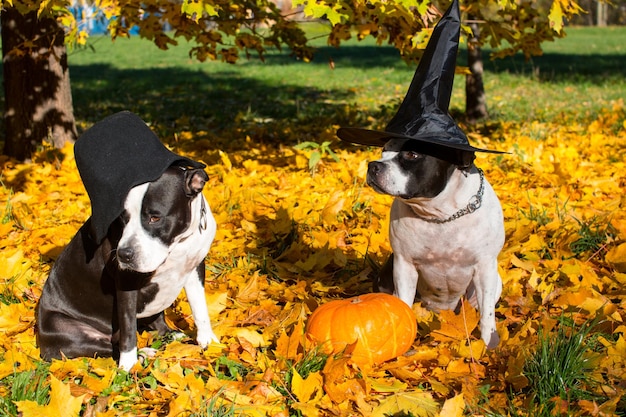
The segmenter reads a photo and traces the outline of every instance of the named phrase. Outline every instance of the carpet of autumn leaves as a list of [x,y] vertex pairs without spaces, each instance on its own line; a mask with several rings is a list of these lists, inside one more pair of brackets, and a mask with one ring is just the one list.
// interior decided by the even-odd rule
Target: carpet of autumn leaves
[[[0,221],[0,397],[8,398],[17,375],[33,375],[32,383],[45,385],[49,402],[21,401],[14,404],[23,416],[153,416],[212,415],[289,416],[409,415],[418,416],[504,415],[515,409],[523,415],[534,399],[523,365],[537,345],[538,335],[552,332],[564,316],[579,325],[593,320],[593,347],[590,352],[593,399],[559,400],[555,414],[607,416],[621,414],[626,404],[626,109],[624,102],[615,102],[591,122],[497,124],[489,134],[470,133],[472,144],[511,152],[503,156],[478,155],[477,161],[502,201],[507,239],[498,261],[505,287],[497,311],[501,344],[494,350],[486,350],[477,329],[477,313],[467,304],[457,316],[452,312],[433,314],[414,304],[419,334],[408,354],[370,369],[359,369],[346,355],[325,359],[303,337],[307,318],[320,303],[371,291],[371,276],[390,252],[387,236],[389,197],[377,194],[364,183],[367,162],[377,158],[381,150],[344,146],[333,136],[337,126],[328,126],[317,141],[328,141],[338,160],[326,151],[315,166],[314,148],[299,150],[287,145],[264,145],[244,136],[223,146],[208,133],[180,131],[168,142],[173,150],[205,162],[210,180],[204,191],[218,222],[218,233],[207,260],[206,292],[213,326],[221,342],[203,351],[190,340],[162,341],[147,333],[140,335],[140,345],[158,347],[157,355],[128,374],[119,370],[111,359],[84,358],[41,364],[35,340],[34,308],[53,261],[90,213],[89,202],[76,169],[71,146],[61,151],[43,149],[29,165],[1,158]],[[169,323],[190,334],[194,330],[189,307],[183,295],[167,313]]]

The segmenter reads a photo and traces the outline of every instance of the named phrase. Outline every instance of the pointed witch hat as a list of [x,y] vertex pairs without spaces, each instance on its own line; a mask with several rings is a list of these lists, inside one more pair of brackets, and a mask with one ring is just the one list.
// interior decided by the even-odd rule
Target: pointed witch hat
[[462,157],[457,154],[469,153],[469,164],[473,158],[473,152],[505,153],[500,151],[477,148],[470,145],[468,139],[450,115],[448,109],[452,91],[460,33],[460,13],[458,0],[454,0],[435,27],[417,69],[405,98],[393,119],[387,125],[385,131],[381,131],[358,128],[341,128],[336,132],[339,138],[348,142],[371,146],[383,146],[391,138],[403,138],[416,140],[424,144],[425,154],[430,147],[433,156],[440,157],[448,152],[454,163],[461,159],[460,165],[468,165],[468,155]]
[[123,205],[130,189],[137,185],[156,180],[172,165],[193,168],[205,168],[204,164],[176,154],[168,150],[140,117],[128,111],[124,111],[109,116],[95,124],[81,135],[74,145],[75,159],[80,176],[91,201],[92,212],[90,237],[98,244],[104,239],[110,226],[123,212]]

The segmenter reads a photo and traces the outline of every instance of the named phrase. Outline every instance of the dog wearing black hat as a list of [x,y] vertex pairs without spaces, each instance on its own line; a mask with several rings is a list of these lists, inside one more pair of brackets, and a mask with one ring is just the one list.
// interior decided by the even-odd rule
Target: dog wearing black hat
[[504,230],[502,209],[497,196],[479,168],[474,165],[475,152],[502,153],[473,147],[448,112],[453,83],[460,32],[460,13],[458,0],[454,1],[434,29],[406,96],[397,113],[383,131],[354,128],[340,128],[337,133],[342,140],[358,144],[383,147],[382,159],[368,164],[367,182],[375,191],[396,197],[391,207],[389,236],[393,252],[376,279],[374,290],[395,294],[411,307],[417,295],[424,306],[432,310],[458,310],[463,295],[480,311],[481,337],[489,348],[496,347],[500,340],[496,330],[495,307],[502,291],[502,281],[498,272],[497,257],[504,243]]
[[204,288],[205,271],[204,260],[215,236],[216,224],[202,191],[208,178],[203,164],[175,154],[166,149],[149,127],[137,116],[129,112],[121,112],[108,117],[95,124],[78,139],[74,148],[76,163],[91,202],[92,213],[56,261],[44,286],[37,308],[37,339],[42,358],[46,360],[65,357],[117,357],[121,368],[129,370],[138,362],[137,331],[142,328],[156,330],[161,335],[172,331],[165,322],[163,311],[171,305],[184,287],[189,302],[197,331],[196,340],[203,347],[218,339],[214,333],[209,319]]

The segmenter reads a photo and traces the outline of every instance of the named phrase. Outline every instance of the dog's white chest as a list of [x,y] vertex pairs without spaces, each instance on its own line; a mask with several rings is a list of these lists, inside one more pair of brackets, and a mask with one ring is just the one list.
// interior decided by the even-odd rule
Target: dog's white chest
[[174,248],[164,263],[155,272],[150,282],[158,287],[153,299],[150,300],[138,314],[138,318],[148,317],[159,313],[167,308],[173,303],[190,280],[200,280],[196,269],[208,251],[210,244],[205,244],[199,239],[193,239],[198,245],[192,246],[187,244]]
[[166,259],[156,270],[151,278],[150,283],[157,286],[157,290],[154,296],[148,295],[146,305],[137,314],[138,318],[150,317],[163,311],[173,303],[185,287],[193,280],[200,282],[200,278],[198,274],[197,269],[204,259],[209,250],[215,235],[216,223],[208,207],[201,229],[196,221],[190,227],[193,233],[174,243],[171,247]]
[[[479,275],[484,275],[485,264],[488,263],[490,268],[496,268],[495,261],[504,241],[502,214],[497,198],[491,187],[487,185],[481,207],[476,211],[460,217],[452,221],[441,224],[425,221],[417,217],[410,206],[399,200],[394,201],[391,212],[390,233],[391,244],[399,263],[415,269],[418,273],[417,288],[422,300],[435,309],[454,309],[461,295],[465,294],[471,282]],[[491,279],[498,279],[496,274]],[[412,296],[407,294],[407,299]]]

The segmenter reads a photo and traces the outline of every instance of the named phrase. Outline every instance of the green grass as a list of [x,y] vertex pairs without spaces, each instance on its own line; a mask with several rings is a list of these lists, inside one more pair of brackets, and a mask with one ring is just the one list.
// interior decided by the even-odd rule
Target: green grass
[[244,365],[240,363],[225,356],[221,356],[215,361],[216,374],[218,378],[225,380],[236,380],[245,376],[249,371]]
[[[234,65],[217,62],[198,62],[188,57],[189,45],[182,39],[179,45],[167,51],[160,50],[150,42],[136,37],[112,41],[107,37],[95,36],[90,38],[88,47],[70,51],[69,60],[75,114],[80,131],[111,113],[125,109],[133,111],[154,125],[161,137],[168,141],[179,131],[206,132],[213,145],[224,150],[236,145],[235,135],[244,138],[248,135],[259,143],[265,140],[290,144],[320,140],[319,133],[325,126],[346,125],[382,128],[393,115],[411,80],[416,65],[405,63],[394,48],[386,45],[378,46],[369,38],[362,42],[351,40],[339,48],[326,46],[322,37],[312,41],[319,48],[312,63],[299,62],[287,52],[269,51],[264,62],[255,57],[242,59]],[[626,50],[626,27],[592,28],[567,28],[565,38],[544,44],[545,55],[527,61],[520,55],[498,60],[489,60],[489,50],[485,50],[485,84],[491,120],[516,122],[545,121],[569,122],[591,120],[612,101],[626,97],[626,66],[622,63]],[[461,123],[465,100],[463,76],[458,75],[451,103],[451,112]],[[326,29],[321,24],[307,25],[307,31],[312,37],[323,34]],[[459,65],[465,64],[465,52],[462,44]]]
[[548,417],[558,415],[574,415],[579,400],[595,401],[601,404],[608,399],[596,389],[601,385],[599,381],[594,380],[594,372],[601,354],[597,352],[598,343],[597,320],[585,322],[577,326],[570,318],[562,316],[557,319],[556,327],[549,332],[539,328],[537,345],[529,350],[522,372],[528,380],[528,386],[523,390],[529,399],[522,404],[515,400],[516,393],[511,392],[507,409],[489,410],[489,403],[484,404],[488,409],[481,409],[482,414],[491,417],[502,417],[506,416],[517,417],[531,416],[536,417]]
[[594,323],[588,321],[579,327],[561,316],[556,330],[546,333],[540,328],[538,345],[533,353],[528,357],[524,366],[524,373],[529,381],[529,390],[537,411],[535,415],[551,415],[555,407],[555,399],[559,398],[570,404],[582,399],[589,400],[599,400],[603,399],[592,392],[598,383],[592,379],[592,372],[597,365],[598,354],[593,351],[594,338],[593,331]]
[[[76,118],[82,127],[90,125],[107,114],[126,108],[155,123],[168,135],[183,130],[209,132],[217,146],[228,147],[233,140],[233,128],[242,136],[249,135],[256,139],[268,137],[292,144],[319,139],[317,128],[298,131],[297,126],[363,125],[381,128],[390,119],[409,85],[415,66],[406,64],[392,47],[374,45],[372,41],[360,42],[350,41],[339,49],[325,46],[321,40],[315,41],[318,51],[313,62],[305,63],[294,59],[286,52],[269,51],[265,63],[256,58],[243,58],[235,65],[218,62],[196,62],[188,57],[189,45],[183,43],[168,51],[161,51],[149,42],[135,37],[111,42],[108,38],[92,37],[89,48],[72,51],[69,58]],[[485,85],[490,113],[494,121],[555,121],[590,120],[613,100],[626,97],[626,66],[622,64],[626,46],[626,27],[605,28],[569,28],[567,38],[544,44],[545,54],[526,63],[522,55],[491,62],[485,50]],[[464,109],[464,79],[457,75],[450,111],[461,120]],[[286,124],[297,127],[291,134],[280,134]],[[464,64],[464,52],[462,48],[458,64]],[[329,61],[334,61],[334,69],[330,68]]]
[[615,235],[615,230],[609,221],[605,219],[594,218],[586,221],[575,219],[580,227],[578,232],[579,238],[576,240],[570,243],[570,248],[576,256],[585,253],[594,253],[602,249],[607,241]]
[[204,410],[199,413],[192,413],[190,417],[234,417],[236,414],[236,412],[234,404],[226,404],[219,396],[215,396],[209,400],[205,410]]
[[0,395],[0,417],[18,415],[15,401],[35,401],[38,405],[43,405],[47,403],[49,396],[50,388],[47,380],[49,372],[48,370],[49,364],[40,362],[34,370],[20,372],[0,380],[0,388],[7,388],[8,394],[2,398]]

